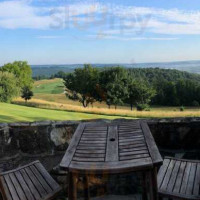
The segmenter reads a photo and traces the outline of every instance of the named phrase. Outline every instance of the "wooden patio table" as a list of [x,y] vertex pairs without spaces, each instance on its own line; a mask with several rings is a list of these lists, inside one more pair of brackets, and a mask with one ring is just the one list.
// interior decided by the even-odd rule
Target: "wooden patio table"
[[62,169],[68,170],[68,179],[69,183],[68,196],[69,200],[77,200],[77,181],[80,175],[84,177],[85,193],[85,200],[89,200],[89,175],[120,174],[134,172],[139,172],[143,174],[143,199],[147,199],[147,189],[149,192],[149,196],[150,200],[155,200],[158,198],[157,193],[157,168],[161,165],[163,161],[147,123],[136,120],[129,120],[125,121],[119,121],[110,123],[100,122],[92,123],[94,122],[85,123],[81,123],[78,127],[62,160],[60,165]]

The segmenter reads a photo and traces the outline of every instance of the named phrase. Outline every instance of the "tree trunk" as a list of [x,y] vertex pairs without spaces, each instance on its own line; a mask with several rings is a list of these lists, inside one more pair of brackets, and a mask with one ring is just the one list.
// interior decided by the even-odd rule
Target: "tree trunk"
[[133,104],[131,102],[131,112],[133,109]]
[[87,106],[87,104],[85,100],[84,101],[83,99],[82,104],[85,109]]
[[117,105],[115,105],[115,111],[117,109]]

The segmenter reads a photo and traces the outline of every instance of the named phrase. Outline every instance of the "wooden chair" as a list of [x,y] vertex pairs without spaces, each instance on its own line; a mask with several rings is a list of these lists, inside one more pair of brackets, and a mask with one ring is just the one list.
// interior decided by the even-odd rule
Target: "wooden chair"
[[29,164],[14,170],[8,171],[0,174],[0,190],[2,194],[3,200],[46,200],[53,199],[57,193],[61,190],[60,186],[58,185],[50,175],[39,161],[36,161]]
[[162,198],[163,197],[167,197],[171,199],[192,200],[200,200],[200,161],[196,161],[180,159],[166,157],[164,160],[163,164],[158,173],[158,190],[160,198],[161,200]]

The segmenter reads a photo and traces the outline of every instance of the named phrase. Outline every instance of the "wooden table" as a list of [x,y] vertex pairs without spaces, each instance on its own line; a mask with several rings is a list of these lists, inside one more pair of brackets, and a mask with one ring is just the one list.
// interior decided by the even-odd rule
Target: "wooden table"
[[[77,180],[79,175],[84,177],[85,185],[85,199],[88,200],[89,198],[88,178],[90,174],[114,174],[132,172],[139,172],[143,173],[144,181],[144,185],[143,199],[147,199],[146,192],[147,188],[150,192],[150,200],[157,200],[157,168],[161,165],[163,161],[156,145],[154,139],[146,122],[141,122],[137,120],[128,120],[126,121],[121,121],[109,123],[81,123],[78,127],[74,135],[63,159],[60,165],[62,168],[68,171],[69,191],[68,190],[69,200],[77,200]],[[150,180],[148,184],[146,179]]]

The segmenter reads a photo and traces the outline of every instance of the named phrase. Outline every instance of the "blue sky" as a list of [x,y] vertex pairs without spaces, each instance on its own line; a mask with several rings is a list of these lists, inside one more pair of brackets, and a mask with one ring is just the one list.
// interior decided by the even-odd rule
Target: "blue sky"
[[61,64],[84,63],[128,63],[178,61],[187,60],[200,60],[200,0],[194,0],[110,0],[88,0],[84,1],[70,0],[0,0],[0,42],[1,46],[0,55],[0,65],[17,60],[26,60],[31,64]]

